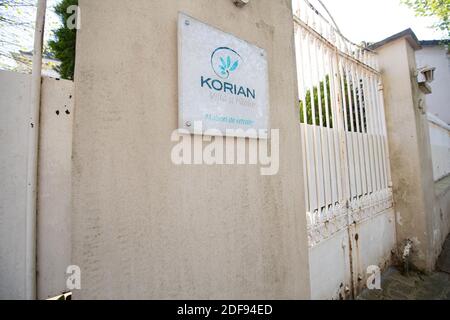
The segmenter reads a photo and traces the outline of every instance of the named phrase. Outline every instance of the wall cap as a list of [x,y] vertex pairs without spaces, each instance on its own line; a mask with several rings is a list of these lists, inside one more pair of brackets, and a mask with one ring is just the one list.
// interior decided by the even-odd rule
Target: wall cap
[[428,111],[427,116],[428,121],[433,123],[438,126],[442,127],[442,128],[447,130],[450,131],[450,125],[446,123],[446,122],[435,115],[431,113],[429,113]]
[[405,38],[414,50],[418,50],[422,49],[422,47],[417,37],[410,27],[408,29],[393,35],[383,40],[373,44],[368,47],[372,50],[375,50],[389,43],[402,38]]

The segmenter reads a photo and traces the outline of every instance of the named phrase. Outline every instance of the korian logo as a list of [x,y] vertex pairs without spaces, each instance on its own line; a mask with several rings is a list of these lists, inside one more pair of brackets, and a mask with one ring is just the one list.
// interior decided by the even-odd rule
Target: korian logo
[[211,65],[216,75],[223,79],[228,79],[231,73],[235,71],[239,66],[241,64],[242,60],[241,56],[234,50],[230,48],[226,47],[220,47],[215,49],[211,55]]
[[256,99],[256,90],[248,87],[224,81],[228,79],[232,73],[238,69],[242,63],[243,59],[235,50],[227,47],[219,47],[212,52],[210,61],[212,69],[217,76],[223,80],[216,79],[201,75],[200,82],[201,87],[214,91],[217,91],[243,97],[250,99]]

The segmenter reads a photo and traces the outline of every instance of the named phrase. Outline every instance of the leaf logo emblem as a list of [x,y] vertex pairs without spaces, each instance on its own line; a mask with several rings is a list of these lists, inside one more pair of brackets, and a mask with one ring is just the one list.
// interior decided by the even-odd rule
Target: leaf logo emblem
[[220,77],[224,79],[229,78],[231,74],[238,69],[241,64],[242,60],[241,56],[234,50],[230,48],[226,47],[219,47],[212,53],[211,58],[211,65],[215,73]]

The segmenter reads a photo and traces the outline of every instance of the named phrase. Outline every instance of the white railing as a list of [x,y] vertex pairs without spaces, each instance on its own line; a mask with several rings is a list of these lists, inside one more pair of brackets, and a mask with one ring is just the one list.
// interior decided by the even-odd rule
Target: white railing
[[335,223],[335,231],[347,226],[348,222],[364,218],[365,214],[377,212],[393,205],[390,187],[390,174],[381,80],[375,53],[349,41],[324,17],[305,0],[294,0],[294,17],[300,108],[300,119],[302,130],[302,144],[304,159],[306,209],[310,242],[311,247],[322,240],[325,225]]
[[429,125],[431,149],[432,153],[433,171],[434,180],[437,181],[450,174],[450,126],[440,119],[432,114],[427,113]]

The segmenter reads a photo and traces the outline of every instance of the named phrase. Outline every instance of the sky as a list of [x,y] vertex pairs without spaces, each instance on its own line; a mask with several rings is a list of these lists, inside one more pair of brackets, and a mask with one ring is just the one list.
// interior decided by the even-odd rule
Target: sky
[[[0,69],[13,69],[16,65],[14,60],[5,56],[11,52],[18,52],[19,50],[30,51],[33,49],[33,45],[34,27],[28,28],[15,27],[11,26],[0,30],[0,39],[12,44],[2,43],[0,49]],[[57,15],[55,14],[53,8],[62,0],[47,0],[46,24],[45,29],[44,43],[53,38],[53,30],[57,29],[61,24]],[[13,19],[17,19],[17,21],[24,21],[29,23],[34,26],[36,12],[36,8],[23,7],[19,9],[9,8],[5,10],[9,10],[6,13],[0,12],[0,14],[5,14]],[[0,7],[0,10],[5,9],[4,7]]]
[[[416,17],[413,11],[404,5],[400,4],[400,0],[322,0],[335,19],[341,31],[347,38],[356,43],[364,41],[369,42],[376,42],[384,39],[396,33],[411,27],[420,40],[442,39],[445,35],[444,33],[428,28],[436,21],[432,18]],[[48,4],[45,39],[45,42],[52,37],[52,31],[59,27],[60,23],[52,8],[61,0],[48,0]],[[16,51],[20,49],[27,51],[32,50],[33,42],[32,30],[27,32],[21,32],[16,39],[17,45],[10,48],[0,48],[7,51]],[[6,64],[14,65],[13,60],[4,58],[0,54],[0,68]],[[8,30],[0,30],[0,37],[5,37],[13,33]],[[321,7],[316,0],[308,0],[312,3],[322,12]],[[30,19],[34,18],[34,13],[29,13]]]
[[[446,34],[429,28],[436,21],[432,18],[416,17],[413,10],[402,4],[400,4],[400,0],[321,0],[333,16],[341,31],[346,37],[356,43],[364,41],[369,42],[375,42],[380,41],[392,35],[408,28],[412,29],[420,40],[427,40],[442,39]],[[310,0],[316,7],[317,0]],[[317,5],[317,9],[321,12],[320,5]]]

